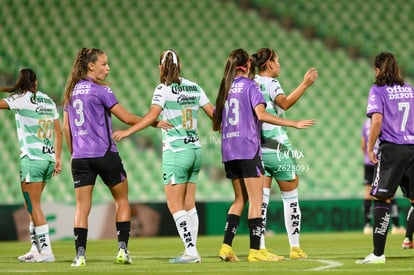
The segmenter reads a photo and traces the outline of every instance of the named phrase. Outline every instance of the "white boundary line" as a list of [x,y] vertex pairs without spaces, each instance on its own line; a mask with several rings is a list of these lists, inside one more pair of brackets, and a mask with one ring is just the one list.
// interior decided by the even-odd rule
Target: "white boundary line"
[[319,271],[333,268],[338,267],[343,265],[343,263],[329,260],[318,260],[306,259],[309,261],[313,261],[320,262],[327,265],[323,266],[317,267],[314,268],[308,269],[305,271]]

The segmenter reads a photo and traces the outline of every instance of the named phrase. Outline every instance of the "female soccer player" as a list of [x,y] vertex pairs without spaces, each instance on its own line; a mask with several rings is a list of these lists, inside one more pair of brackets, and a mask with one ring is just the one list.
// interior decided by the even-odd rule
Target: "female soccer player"
[[108,187],[116,204],[116,227],[118,238],[118,254],[115,262],[128,265],[133,262],[128,253],[128,243],[130,232],[130,222],[131,216],[128,198],[128,185],[127,176],[117,149],[112,139],[112,125],[111,114],[115,115],[118,119],[126,124],[132,125],[141,119],[130,113],[120,104],[112,91],[105,82],[110,70],[107,56],[103,50],[94,48],[83,48],[79,51],[73,64],[72,71],[68,78],[63,100],[64,110],[64,131],[68,147],[72,157],[71,166],[76,198],[76,207],[74,225],[76,256],[71,266],[77,267],[86,265],[85,257],[88,229],[88,216],[91,209],[93,188],[98,174]]
[[[370,194],[371,189],[371,185],[373,181],[374,177],[375,166],[369,159],[367,149],[367,145],[368,139],[371,123],[371,119],[369,118],[365,120],[362,128],[361,143],[361,149],[364,155],[364,197],[363,204],[364,224],[363,233],[367,235],[372,234],[372,227],[371,223],[372,211],[372,198]],[[395,198],[392,198],[390,203],[391,213],[391,217],[392,225],[391,234],[405,234],[405,230],[403,226],[400,226],[399,219],[399,208]],[[374,147],[374,152],[377,153],[379,144],[378,139]]]
[[[264,123],[263,122],[261,131],[263,162],[265,170],[263,196],[262,212],[265,228],[267,208],[269,201],[270,190],[273,177],[276,181],[280,188],[284,209],[284,216],[285,226],[288,236],[290,247],[290,259],[300,259],[307,258],[307,254],[302,251],[299,241],[300,237],[301,214],[298,197],[298,188],[299,178],[295,170],[297,167],[293,148],[288,138],[286,127]],[[277,78],[280,73],[280,68],[279,57],[273,49],[267,48],[262,48],[252,55],[252,62],[258,69],[258,73],[254,80],[258,83],[266,101],[266,111],[274,115],[281,117],[285,117],[284,112],[294,105],[318,77],[318,71],[314,68],[310,68],[305,74],[302,83],[292,92],[286,96]],[[267,251],[265,247],[265,238],[263,233],[261,240],[261,249]]]
[[[413,87],[405,82],[401,75],[397,61],[394,55],[388,52],[381,52],[375,57],[374,66],[376,79],[369,93],[367,109],[367,116],[372,118],[367,148],[369,158],[372,163],[376,164],[374,180],[371,186],[371,195],[374,199],[373,243],[374,247],[373,252],[361,260],[355,262],[361,264],[386,263],[384,251],[390,219],[390,202],[400,184],[405,196],[414,204],[414,92]],[[378,137],[380,141],[378,153],[374,153],[374,147]]]
[[4,99],[0,100],[0,109],[9,109],[15,112],[18,139],[20,146],[20,159],[21,163],[20,174],[21,188],[25,202],[25,206],[29,214],[30,218],[29,232],[30,232],[32,245],[30,251],[17,259],[22,262],[54,262],[55,260],[50,241],[48,225],[41,207],[41,195],[47,183],[53,175],[58,175],[61,171],[61,162],[62,132],[59,120],[59,115],[55,103],[49,96],[38,90],[38,82],[36,74],[33,70],[27,68],[21,70],[17,81],[14,87],[4,88],[0,88],[0,91],[13,92],[10,96]]
[[196,182],[202,162],[201,147],[197,131],[198,114],[200,107],[211,119],[213,115],[213,107],[202,89],[199,85],[180,76],[181,70],[181,64],[178,54],[173,50],[162,51],[160,58],[160,83],[155,89],[150,109],[140,122],[126,130],[114,132],[113,139],[118,141],[150,125],[162,114],[163,119],[172,124],[172,129],[162,129],[163,148],[162,165],[164,184],[164,190],[166,195],[168,208],[174,219],[180,237],[186,250],[181,256],[171,259],[169,263],[197,263],[201,261],[196,245],[199,221],[195,204]]
[[235,49],[227,59],[225,69],[216,101],[216,109],[213,119],[213,130],[222,132],[222,161],[224,165],[227,178],[231,179],[233,187],[235,198],[228,212],[226,223],[223,243],[219,251],[219,257],[225,261],[239,261],[232,249],[232,242],[236,232],[244,206],[249,200],[248,223],[250,238],[250,248],[247,260],[253,262],[262,261],[277,261],[281,258],[270,257],[260,250],[260,240],[263,230],[261,210],[262,201],[263,175],[264,171],[261,160],[260,128],[261,122],[267,122],[273,124],[301,128],[306,128],[314,124],[314,120],[306,120],[297,122],[277,117],[266,112],[264,98],[255,82],[248,77],[255,68],[251,66],[249,54],[244,49]]

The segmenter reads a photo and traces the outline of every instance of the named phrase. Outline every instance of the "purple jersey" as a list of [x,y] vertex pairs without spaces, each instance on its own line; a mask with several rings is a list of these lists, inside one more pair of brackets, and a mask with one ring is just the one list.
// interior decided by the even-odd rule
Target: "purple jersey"
[[[369,159],[367,151],[368,144],[368,140],[371,124],[371,119],[367,119],[364,123],[363,127],[362,128],[362,137],[364,138],[365,142],[366,149],[364,153],[364,164],[369,165],[374,165]],[[379,140],[377,140],[374,146],[373,151],[376,154],[378,150],[379,144]]]
[[236,77],[233,82],[226,100],[222,116],[222,161],[225,162],[233,160],[252,159],[258,154],[261,155],[260,144],[260,132],[261,124],[256,115],[254,109],[258,104],[265,104],[264,98],[257,85],[253,80],[243,77]]
[[413,87],[405,83],[403,86],[398,85],[388,86],[381,86],[373,85],[370,90],[367,109],[367,114],[370,118],[373,113],[380,113],[383,115],[381,133],[379,137],[380,141],[386,141],[397,144],[414,144],[414,96]]
[[103,86],[88,80],[80,80],[75,86],[73,90],[72,96],[68,105],[64,110],[68,112],[70,128],[72,139],[72,145],[73,151],[72,158],[89,158],[102,157],[109,149],[114,152],[118,152],[116,146],[112,139],[112,125],[110,109],[118,102],[116,98],[109,87]]

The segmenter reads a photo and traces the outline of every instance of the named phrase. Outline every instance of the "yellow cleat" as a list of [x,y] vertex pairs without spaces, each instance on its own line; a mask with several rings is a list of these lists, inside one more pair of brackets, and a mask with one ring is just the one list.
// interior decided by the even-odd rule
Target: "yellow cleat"
[[240,261],[233,251],[232,247],[226,244],[222,244],[222,245],[219,251],[219,258],[223,261],[232,262],[236,262]]
[[306,259],[308,257],[306,253],[302,251],[300,247],[291,247],[290,252],[290,259]]
[[270,252],[265,248],[259,250],[263,253],[261,254],[264,254],[268,259],[268,261],[280,261],[284,259],[284,256],[280,256]]
[[258,262],[262,261],[267,262],[265,261],[270,261],[268,257],[260,250],[252,249],[249,250],[248,258],[247,258],[249,262]]

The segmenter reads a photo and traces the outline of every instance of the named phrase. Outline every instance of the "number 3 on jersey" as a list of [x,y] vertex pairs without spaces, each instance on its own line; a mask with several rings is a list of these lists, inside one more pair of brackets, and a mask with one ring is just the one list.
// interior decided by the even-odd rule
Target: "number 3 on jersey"
[[83,107],[83,103],[80,99],[76,99],[73,103],[73,106],[76,111],[77,116],[78,116],[74,121],[76,126],[82,126],[85,120],[84,117]]
[[[234,98],[231,98],[230,101],[226,101],[225,104],[225,110],[227,119],[225,126],[228,126],[228,124],[233,125],[237,125],[239,121],[239,103],[238,99]],[[228,113],[231,111],[231,114]]]

